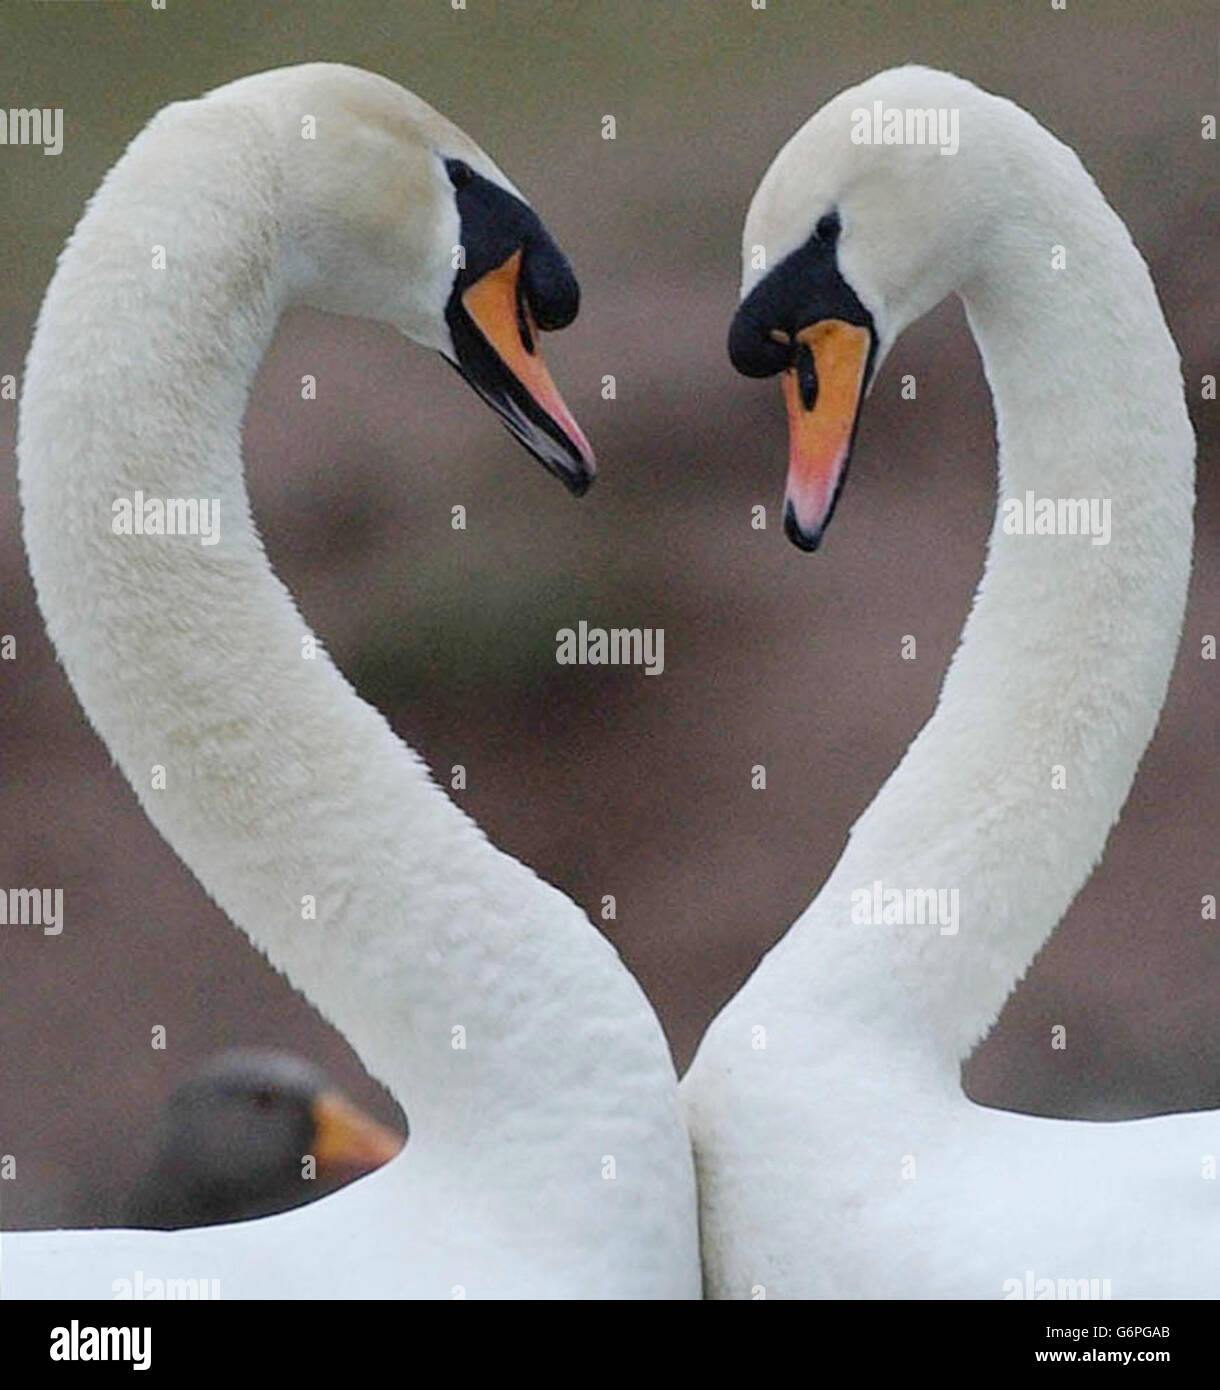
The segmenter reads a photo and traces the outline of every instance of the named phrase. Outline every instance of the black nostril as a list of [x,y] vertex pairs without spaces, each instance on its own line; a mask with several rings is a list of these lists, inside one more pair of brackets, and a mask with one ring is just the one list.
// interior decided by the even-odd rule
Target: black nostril
[[523,248],[524,263],[521,277],[525,295],[537,326],[541,331],[553,331],[565,328],[575,320],[579,311],[580,299],[579,285],[567,259],[555,244],[547,238],[534,241]]
[[767,330],[755,321],[752,315],[739,311],[732,321],[728,338],[728,353],[733,367],[741,374],[756,379],[775,375],[790,366],[791,348],[785,343],[776,342]]
[[798,384],[802,402],[806,410],[813,410],[818,394],[818,382],[815,361],[812,351],[806,343],[800,343],[796,349],[794,365],[797,375]]

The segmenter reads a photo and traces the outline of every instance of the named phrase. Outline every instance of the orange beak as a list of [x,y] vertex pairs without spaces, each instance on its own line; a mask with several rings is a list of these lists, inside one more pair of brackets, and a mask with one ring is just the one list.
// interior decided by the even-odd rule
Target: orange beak
[[319,1174],[357,1176],[380,1167],[400,1151],[404,1143],[402,1137],[375,1121],[335,1090],[321,1093],[314,1102],[312,1112],[315,1132],[312,1151],[317,1162]]
[[783,372],[783,386],[789,423],[789,463],[784,516],[785,533],[802,549],[815,550],[829,521],[845,475],[872,351],[872,335],[868,327],[828,318],[809,325],[796,335],[797,363]]
[[597,468],[591,446],[559,393],[539,351],[539,331],[521,286],[522,251],[518,249],[505,261],[470,285],[461,296],[461,305],[482,343],[465,340],[458,346],[458,368],[504,420],[511,432],[551,471],[559,475],[575,493],[585,491]]

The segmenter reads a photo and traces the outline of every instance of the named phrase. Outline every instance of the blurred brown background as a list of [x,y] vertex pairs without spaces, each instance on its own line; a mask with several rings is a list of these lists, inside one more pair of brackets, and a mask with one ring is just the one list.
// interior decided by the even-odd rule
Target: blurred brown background
[[[251,71],[316,58],[370,66],[414,89],[479,139],[529,196],[582,275],[585,307],[575,327],[548,342],[550,366],[597,448],[603,476],[581,504],[530,462],[441,362],[380,327],[302,314],[285,322],[256,391],[246,434],[250,485],[273,560],[345,672],[440,773],[464,762],[470,781],[461,801],[497,842],[595,911],[606,892],[619,902],[610,935],[655,1002],[683,1066],[710,1017],[817,890],[850,826],[929,712],[978,575],[994,497],[989,399],[959,307],[946,304],[904,336],[876,384],[842,506],[820,554],[800,555],[778,531],[786,442],[779,387],[736,378],[723,346],[736,295],[740,225],[753,188],[780,143],[834,91],[878,69],[911,59],[949,68],[1014,98],[1078,150],[1148,257],[1182,355],[1200,446],[1199,553],[1185,640],[1165,718],[1103,865],[967,1070],[970,1092],[988,1103],[1056,1115],[1111,1116],[1220,1105],[1220,943],[1198,904],[1218,887],[1217,666],[1200,660],[1200,636],[1218,629],[1216,404],[1201,401],[1200,375],[1217,370],[1216,146],[1200,140],[1200,115],[1218,110],[1216,6],[1121,3],[864,5],[803,0],[546,3],[229,3],[171,0],[166,13],[133,3],[8,5],[0,22],[0,100],[66,109],[64,153],[0,147],[0,374],[18,372],[56,253],[104,171],[157,108]],[[22,557],[11,455],[17,409],[0,400],[0,632],[17,636],[18,660],[0,664],[0,886],[64,886],[64,934],[0,927],[0,1152],[18,1155],[18,1181],[3,1184],[5,1226],[105,1221],[139,1161],[141,1136],[173,1081],[215,1049],[235,1043],[291,1047],[318,1061],[385,1118],[395,1111],[339,1038],[245,944],[153,831],[82,716],[43,636]],[[665,673],[555,665],[554,632],[579,621],[665,628]],[[298,399],[303,372],[318,375],[318,401]],[[1067,1052],[1050,1051],[1051,1023],[1068,1025]],[[450,530],[449,507],[467,505],[469,531]],[[904,372],[918,377],[918,401],[898,399]],[[918,661],[898,659],[904,633],[918,636]],[[150,1050],[152,1024],[168,1027],[168,1051]],[[750,790],[753,763],[768,766],[767,791]],[[766,533],[748,525],[755,503],[769,507]],[[617,376],[617,400],[600,399],[602,374]],[[602,115],[616,115],[617,140],[600,139]]]

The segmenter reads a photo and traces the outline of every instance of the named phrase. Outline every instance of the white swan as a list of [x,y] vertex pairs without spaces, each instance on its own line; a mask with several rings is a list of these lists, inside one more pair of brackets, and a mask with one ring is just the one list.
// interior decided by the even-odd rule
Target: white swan
[[[951,75],[906,67],[881,74],[831,100],[782,149],[755,194],[744,229],[745,293],[729,341],[736,366],[752,375],[785,371],[791,442],[786,529],[803,548],[816,545],[842,481],[859,401],[874,365],[906,326],[952,291],[960,294],[995,398],[1001,495],[983,579],[934,714],[861,819],[822,891],[711,1026],[683,1087],[696,1146],[707,1290],[715,1297],[1044,1297],[1067,1288],[1115,1296],[1220,1294],[1220,1210],[1206,1164],[1220,1141],[1220,1114],[1182,1115],[1115,1124],[1050,1120],[979,1108],[963,1096],[958,1071],[1097,862],[1159,716],[1179,638],[1191,559],[1194,446],[1176,352],[1141,255],[1075,155],[1016,106]],[[1112,538],[1015,533],[1014,501],[1032,491],[1036,498],[1099,498],[1111,503]],[[959,890],[960,926],[867,924],[876,885],[905,889]],[[907,132],[906,111],[945,111],[961,132],[955,155],[930,144],[859,143],[879,111],[884,130]]]
[[[18,440],[26,544],[45,621],[82,704],[161,832],[235,922],[336,1025],[407,1110],[412,1136],[404,1154],[374,1175],[315,1205],[248,1224],[168,1233],[120,1231],[6,1234],[1,1269],[5,1295],[106,1296],[121,1277],[219,1278],[221,1296],[698,1296],[699,1284],[693,1172],[668,1046],[649,1004],[610,946],[565,896],[492,846],[323,654],[309,660],[309,631],[269,566],[249,513],[238,440],[249,386],[282,309],[293,302],[382,320],[455,361],[528,447],[579,491],[589,482],[592,457],[536,354],[536,327],[560,327],[575,315],[577,287],[564,258],[502,172],[459,130],[390,81],[344,66],[311,65],[257,75],[159,113],[109,174],[70,241],[45,300],[27,369]],[[116,500],[219,498],[220,540],[113,533]],[[303,900],[316,901],[317,921],[303,919]]]

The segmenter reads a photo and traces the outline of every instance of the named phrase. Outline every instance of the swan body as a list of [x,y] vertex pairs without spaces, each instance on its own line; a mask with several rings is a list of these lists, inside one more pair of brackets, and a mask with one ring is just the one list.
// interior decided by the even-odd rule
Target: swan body
[[[248,508],[239,437],[248,390],[282,310],[296,303],[385,321],[456,363],[529,449],[580,492],[593,460],[537,355],[537,329],[560,327],[575,314],[576,281],[534,213],[486,155],[450,123],[391,81],[352,68],[317,63],[252,76],[158,114],[108,175],[65,249],[44,303],[28,363],[20,419],[19,460],[26,546],[44,620],[83,707],[162,834],[227,913],[342,1033],[408,1112],[412,1140],[400,1156],[369,1177],[311,1206],[241,1225],[172,1232],[108,1231],[6,1234],[1,1255],[5,1296],[106,1297],[123,1276],[219,1278],[221,1296],[684,1297],[699,1294],[693,1173],[671,1060],[659,1023],[637,985],[576,904],[492,845],[325,657],[269,565]],[[218,499],[219,540],[114,533],[114,502],[145,497]]]
[[[1110,1125],[1040,1118],[979,1108],[962,1094],[959,1070],[1099,860],[1161,710],[1179,639],[1191,562],[1194,448],[1177,355],[1141,255],[1075,155],[1017,106],[946,73],[902,67],[836,96],[786,144],[761,182],[746,219],[744,296],[729,341],[734,363],[752,375],[782,373],[792,429],[786,529],[803,549],[817,545],[843,483],[858,406],[874,369],[902,329],[951,292],[961,295],[995,401],[1000,494],[984,575],[933,715],[859,821],[823,889],[710,1027],[683,1087],[696,1150],[706,1284],[711,1297],[1012,1298],[1083,1286],[1098,1296],[1213,1296],[1220,1292],[1220,1208],[1205,1164],[1220,1138],[1220,1115],[1192,1113]],[[1007,500],[1037,497],[1109,499],[1113,536],[1017,534],[1004,524]],[[960,116],[960,148],[853,142],[853,111],[950,109]],[[879,881],[886,889],[958,891],[959,925],[871,922],[860,904]]]

